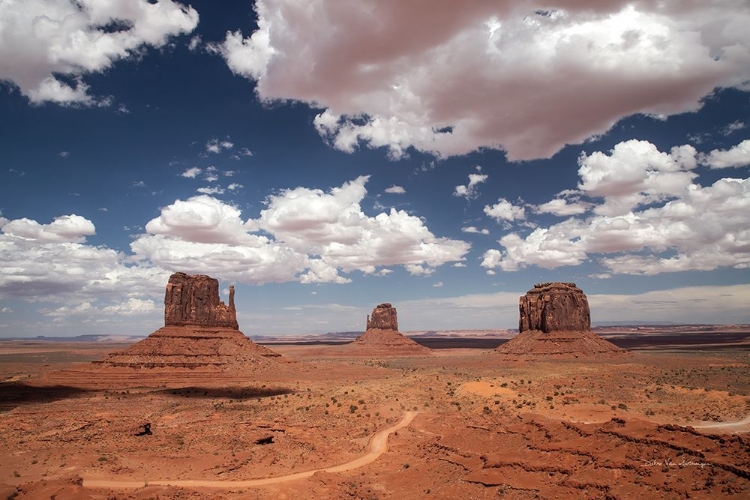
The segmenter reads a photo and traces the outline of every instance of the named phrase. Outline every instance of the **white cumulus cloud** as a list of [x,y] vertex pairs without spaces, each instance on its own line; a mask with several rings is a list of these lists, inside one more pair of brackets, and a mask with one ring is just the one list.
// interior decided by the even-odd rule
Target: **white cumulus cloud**
[[301,3],[295,0],[257,0],[258,29],[248,36],[236,30],[210,49],[222,55],[232,72],[256,81],[256,94],[263,100],[297,100],[322,110],[313,122],[317,130],[334,148],[351,152],[360,145],[388,148],[391,157],[403,156],[410,147],[444,157],[490,147],[505,150],[510,160],[550,157],[567,144],[575,144],[607,131],[621,118],[639,113],[666,116],[699,109],[703,98],[719,86],[745,88],[750,76],[750,4],[745,0],[727,0],[720,2],[687,2],[680,0],[653,2],[566,0],[544,3],[519,0],[433,3],[315,0]]
[[750,165],[750,140],[745,140],[736,146],[728,150],[714,150],[707,154],[701,157],[701,162],[714,169],[729,168],[736,168]]
[[3,271],[0,275],[0,298],[28,298],[79,305],[85,302],[92,303],[125,294],[144,295],[152,294],[155,290],[161,292],[168,273],[161,268],[133,263],[128,256],[111,249],[86,244],[86,236],[95,234],[95,227],[91,221],[76,215],[59,216],[51,224],[42,224],[29,219],[18,219],[10,221],[0,218],[2,229],[0,236],[0,259],[3,263]]
[[472,226],[468,226],[466,227],[462,227],[461,231],[467,233],[480,234],[487,235],[489,234],[489,230],[485,228],[481,229],[476,228],[478,227]]
[[184,201],[178,200],[162,210],[161,215],[146,224],[146,232],[130,245],[134,253],[163,267],[184,269],[190,272],[209,272],[213,275],[248,283],[295,281],[306,283],[328,282],[345,283],[351,279],[340,274],[355,271],[371,274],[382,274],[386,267],[402,265],[412,274],[426,275],[445,263],[462,261],[470,246],[467,242],[434,236],[420,218],[395,209],[373,216],[366,215],[359,204],[366,194],[365,184],[369,178],[363,176],[327,192],[301,187],[285,190],[268,198],[266,207],[256,218],[243,221],[239,209],[209,196],[197,196]]
[[79,0],[75,2],[68,0],[2,0],[0,7],[0,80],[8,81],[33,103],[53,102],[61,104],[108,105],[111,100],[107,98],[95,98],[89,92],[90,88],[82,79],[87,73],[100,73],[113,66],[116,61],[130,57],[143,46],[162,47],[172,36],[191,32],[198,25],[198,14],[193,8],[168,0],[153,2],[146,0]]
[[9,221],[2,226],[2,232],[9,237],[40,242],[84,242],[86,236],[90,236],[95,234],[95,226],[89,219],[73,214],[57,217],[49,224],[40,224],[36,221],[25,218]]
[[588,198],[593,209],[590,215],[579,218],[577,213],[561,222],[547,227],[538,227],[525,236],[515,232],[504,235],[498,242],[503,249],[490,249],[484,253],[482,266],[489,269],[500,268],[505,271],[515,271],[530,266],[549,268],[578,265],[596,259],[606,271],[598,275],[604,277],[617,274],[654,275],[659,273],[698,270],[711,270],[721,267],[750,268],[750,179],[724,178],[704,187],[694,181],[698,176],[695,150],[689,146],[674,147],[670,153],[661,152],[653,145],[644,141],[629,141],[619,144],[608,154],[600,152],[579,158],[579,197]]
[[488,175],[478,173],[476,174],[469,174],[469,181],[467,185],[459,185],[455,187],[453,195],[457,197],[463,197],[468,200],[476,198],[478,196],[477,187],[479,184],[483,183],[488,179]]
[[187,169],[181,174],[179,174],[183,177],[188,178],[196,178],[202,171],[202,169],[198,167],[192,167]]
[[521,220],[525,219],[525,208],[520,206],[516,206],[504,198],[500,198],[495,205],[488,205],[484,207],[484,213],[499,222]]

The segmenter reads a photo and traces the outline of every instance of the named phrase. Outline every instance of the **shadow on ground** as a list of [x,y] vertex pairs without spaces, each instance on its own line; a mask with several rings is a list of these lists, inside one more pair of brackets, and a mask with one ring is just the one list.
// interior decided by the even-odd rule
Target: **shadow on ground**
[[79,388],[58,385],[54,386],[40,387],[28,385],[16,382],[5,382],[0,384],[0,413],[4,413],[24,404],[33,403],[46,403],[69,398],[76,397],[87,391]]
[[195,387],[185,387],[176,389],[166,389],[155,392],[159,393],[187,398],[207,398],[244,399],[248,399],[268,397],[294,393],[292,389],[280,387],[265,387],[217,388]]

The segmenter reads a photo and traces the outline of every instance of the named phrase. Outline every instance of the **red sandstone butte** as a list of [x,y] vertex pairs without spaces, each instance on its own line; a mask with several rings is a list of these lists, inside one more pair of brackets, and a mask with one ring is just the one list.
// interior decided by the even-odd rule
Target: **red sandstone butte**
[[590,328],[590,311],[587,299],[583,291],[573,283],[552,282],[538,284],[519,299],[519,334],[508,342],[500,345],[496,350],[507,357],[523,359],[528,358],[575,358],[597,355],[619,355],[626,352],[594,334]]
[[399,333],[398,328],[397,310],[389,302],[378,305],[367,318],[366,331],[356,339],[345,347],[350,352],[355,352],[362,355],[406,356],[421,355],[429,355],[432,350]]
[[219,300],[219,285],[216,279],[203,275],[190,276],[184,273],[175,273],[169,278],[165,295],[165,326],[152,333],[146,338],[123,350],[115,352],[84,370],[69,370],[56,373],[54,377],[57,382],[75,386],[115,386],[167,384],[203,384],[222,383],[227,376],[235,377],[277,370],[277,353],[252,341],[239,330],[234,301],[234,287],[230,287],[229,306]]

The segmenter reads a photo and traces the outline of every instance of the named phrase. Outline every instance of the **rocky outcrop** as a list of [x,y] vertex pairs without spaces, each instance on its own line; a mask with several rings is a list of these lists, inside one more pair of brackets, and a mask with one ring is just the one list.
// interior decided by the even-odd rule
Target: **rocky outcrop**
[[496,350],[506,357],[518,359],[572,358],[595,356],[621,355],[626,352],[594,334],[590,329],[590,311],[587,299],[583,291],[573,283],[552,282],[538,284],[519,299],[519,334],[508,342],[500,345]]
[[553,282],[537,284],[525,295],[520,297],[519,304],[520,317],[519,322],[519,333],[528,330],[536,330],[548,333],[555,331],[590,331],[590,312],[587,299],[582,290],[573,283],[565,283]]
[[189,275],[179,272],[170,277],[166,288],[165,299],[165,326],[187,326],[220,327],[239,329],[234,301],[234,287],[230,285],[229,302],[228,306],[219,300],[219,287],[218,280],[205,275]]
[[103,360],[94,363],[112,375],[112,369],[137,369],[145,376],[153,369],[188,370],[186,381],[194,379],[199,373],[228,372],[237,373],[256,372],[272,369],[273,359],[280,357],[277,353],[255,343],[239,331],[234,300],[234,287],[230,287],[228,306],[219,300],[219,285],[216,279],[203,275],[190,276],[184,273],[175,273],[170,277],[165,294],[165,326],[124,350],[113,353]]
[[419,344],[398,331],[397,310],[389,303],[382,303],[377,306],[367,318],[366,324],[367,328],[365,332],[352,342],[344,347],[348,354],[367,356],[418,356],[431,354],[431,349]]
[[398,330],[397,310],[389,303],[378,304],[371,314],[367,316],[366,329],[378,329],[399,331]]

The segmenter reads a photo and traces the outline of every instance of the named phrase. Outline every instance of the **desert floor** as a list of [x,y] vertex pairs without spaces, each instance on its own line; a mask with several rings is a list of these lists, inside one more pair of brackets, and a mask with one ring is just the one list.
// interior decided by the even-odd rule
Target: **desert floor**
[[[250,377],[197,378],[161,372],[153,384],[147,369],[110,385],[99,376],[67,386],[50,385],[59,369],[73,369],[84,373],[91,362],[124,345],[17,341],[0,343],[0,467],[0,498],[112,499],[191,498],[366,498],[510,498],[750,498],[750,356],[747,347],[698,350],[665,347],[637,350],[619,360],[504,361],[488,349],[441,349],[426,357],[382,358],[342,357],[328,346],[270,346],[284,357],[278,368]],[[148,422],[152,433],[140,435]],[[260,485],[253,480],[278,478]]]

